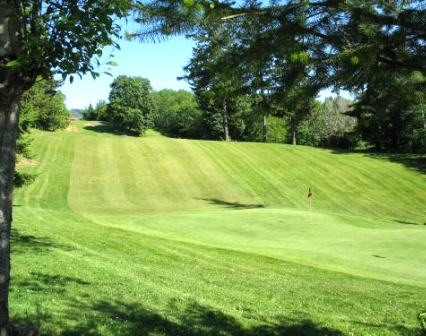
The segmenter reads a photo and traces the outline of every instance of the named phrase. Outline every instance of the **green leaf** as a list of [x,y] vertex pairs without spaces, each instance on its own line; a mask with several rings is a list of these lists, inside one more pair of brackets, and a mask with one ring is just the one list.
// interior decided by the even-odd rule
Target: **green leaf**
[[75,77],[71,76],[69,78],[70,83],[72,84],[74,80],[74,78]]
[[22,67],[22,62],[18,60],[11,60],[13,61],[9,61],[6,65],[6,67],[14,69],[19,68],[21,65]]
[[290,58],[292,62],[297,63],[301,63],[303,64],[308,62],[309,58],[309,54],[305,51],[299,51],[301,52],[296,52],[290,55]]
[[185,6],[189,7],[193,7],[195,3],[194,0],[185,0],[183,1]]

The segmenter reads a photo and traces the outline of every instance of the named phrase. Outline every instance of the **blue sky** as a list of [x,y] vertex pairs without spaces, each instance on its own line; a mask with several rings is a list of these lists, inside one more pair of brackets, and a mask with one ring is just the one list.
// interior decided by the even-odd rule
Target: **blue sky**
[[[155,43],[142,43],[135,40],[132,41],[122,40],[119,43],[122,49],[113,51],[114,58],[104,57],[103,62],[110,60],[116,61],[119,65],[110,69],[105,65],[101,66],[100,70],[112,73],[113,77],[103,74],[95,80],[89,74],[85,76],[80,80],[76,75],[72,84],[67,80],[61,88],[66,97],[66,104],[69,109],[76,108],[82,109],[86,107],[90,104],[94,105],[100,100],[107,100],[110,89],[110,85],[114,78],[120,75],[137,76],[141,76],[149,79],[154,90],[160,90],[166,88],[191,90],[187,82],[177,80],[177,77],[183,75],[183,68],[189,61],[192,55],[192,49],[195,45],[193,41],[182,37],[174,37],[163,42]],[[336,96],[329,90],[325,90],[320,93],[319,99],[322,100],[327,96]],[[111,54],[111,48],[104,49],[104,56]],[[343,91],[340,94],[345,97],[350,97],[348,93]],[[134,24],[129,24],[125,29],[135,28]]]
[[[179,81],[175,78],[184,74],[182,68],[190,61],[194,42],[183,37],[175,37],[160,43],[142,43],[138,41],[128,41],[124,40],[120,41],[121,50],[117,50],[113,51],[114,57],[110,59],[118,63],[118,66],[112,67],[110,71],[114,77],[120,75],[141,76],[149,79],[155,91],[165,88],[190,90],[189,85],[184,81]],[[72,84],[67,80],[61,88],[66,97],[66,104],[69,109],[74,108],[84,108],[91,104],[95,105],[98,100],[102,99],[107,100],[111,84],[113,77],[103,74],[95,80],[89,75],[85,75],[82,80],[75,76]],[[106,48],[103,55],[109,55],[112,48]],[[107,66],[103,65],[100,70],[107,71]]]

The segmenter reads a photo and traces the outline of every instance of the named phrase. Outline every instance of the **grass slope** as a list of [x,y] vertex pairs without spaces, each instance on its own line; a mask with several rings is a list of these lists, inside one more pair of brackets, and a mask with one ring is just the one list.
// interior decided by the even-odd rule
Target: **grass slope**
[[[426,309],[426,209],[424,205],[426,181],[424,173],[380,157],[282,145],[196,141],[166,138],[153,133],[141,139],[105,133],[103,126],[72,123],[68,131],[52,133],[34,132],[35,160],[24,169],[38,175],[35,182],[16,193],[13,253],[12,311],[15,320],[38,321],[49,334],[79,335],[414,335],[422,333],[416,316]],[[314,191],[313,208],[309,211],[306,197],[308,184]]]

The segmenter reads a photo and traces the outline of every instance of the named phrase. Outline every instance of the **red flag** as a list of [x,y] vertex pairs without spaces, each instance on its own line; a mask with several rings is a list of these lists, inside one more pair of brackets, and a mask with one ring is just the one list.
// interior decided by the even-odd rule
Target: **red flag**
[[310,198],[314,195],[313,194],[310,187],[309,188],[309,189],[307,197]]

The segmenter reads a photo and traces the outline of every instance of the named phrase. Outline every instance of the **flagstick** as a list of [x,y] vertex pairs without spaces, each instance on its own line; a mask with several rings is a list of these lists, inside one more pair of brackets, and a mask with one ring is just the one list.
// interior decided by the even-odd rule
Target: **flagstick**
[[312,226],[312,210],[311,212],[312,206],[312,196],[313,198],[311,191],[311,189],[309,189],[310,196],[309,199],[309,225]]

